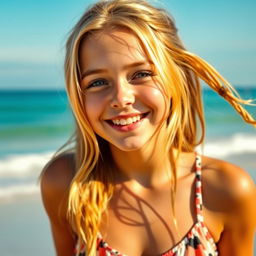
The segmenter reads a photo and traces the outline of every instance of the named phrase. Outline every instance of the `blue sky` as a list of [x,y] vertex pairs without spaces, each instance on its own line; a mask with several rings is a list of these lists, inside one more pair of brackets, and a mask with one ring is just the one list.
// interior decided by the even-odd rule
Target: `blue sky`
[[[81,0],[46,0],[42,1],[28,0],[0,0],[0,88],[19,89],[31,88],[36,89],[60,89],[64,87],[63,73],[62,69],[63,65],[64,47],[67,34],[91,1]],[[217,0],[213,1],[197,0],[154,0],[155,4],[168,9],[175,19],[181,38],[188,49],[202,57],[212,64],[223,75],[232,83],[236,85],[251,85],[256,86],[256,21],[255,17],[256,1],[252,0],[239,1],[235,0]]]

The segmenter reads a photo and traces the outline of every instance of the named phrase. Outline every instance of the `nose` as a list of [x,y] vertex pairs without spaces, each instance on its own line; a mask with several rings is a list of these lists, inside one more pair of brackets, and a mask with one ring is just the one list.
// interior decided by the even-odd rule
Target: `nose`
[[131,85],[126,81],[117,81],[115,85],[113,91],[112,99],[111,100],[111,104],[110,104],[112,108],[124,108],[128,106],[133,104],[135,101],[134,89],[132,85]]

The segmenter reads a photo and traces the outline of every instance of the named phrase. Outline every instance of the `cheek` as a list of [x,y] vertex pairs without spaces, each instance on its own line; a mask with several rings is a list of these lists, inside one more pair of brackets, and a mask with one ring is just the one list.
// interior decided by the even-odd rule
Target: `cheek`
[[150,88],[149,88],[143,93],[143,97],[144,99],[146,104],[153,109],[153,110],[157,116],[158,119],[165,117],[167,114],[168,116],[170,105],[170,100],[164,94],[162,91],[154,87]]
[[98,103],[100,102],[99,99],[96,97],[90,96],[86,96],[88,97],[85,97],[85,111],[89,122],[92,126],[94,128],[96,124],[96,121],[100,119],[99,118],[101,114],[102,110],[101,109],[101,104]]

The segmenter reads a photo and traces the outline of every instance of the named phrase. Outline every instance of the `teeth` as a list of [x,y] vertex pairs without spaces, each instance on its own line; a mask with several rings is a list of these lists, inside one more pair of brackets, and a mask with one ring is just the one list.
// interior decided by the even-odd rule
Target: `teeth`
[[121,118],[120,123],[121,125],[125,125],[126,124],[126,120],[122,119]]
[[135,122],[139,121],[141,118],[141,117],[139,114],[138,116],[130,117],[126,119],[116,119],[111,121],[116,125],[128,125]]

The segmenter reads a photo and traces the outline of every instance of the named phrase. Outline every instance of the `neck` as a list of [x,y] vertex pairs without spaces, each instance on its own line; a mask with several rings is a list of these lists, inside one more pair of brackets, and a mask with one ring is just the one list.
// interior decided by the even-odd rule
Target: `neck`
[[171,168],[169,156],[169,152],[164,152],[163,147],[163,143],[157,142],[159,143],[152,143],[151,142],[152,146],[148,145],[147,146],[135,151],[123,151],[113,146],[111,148],[112,155],[117,169],[118,175],[117,182],[131,182],[138,183],[142,186],[148,188],[156,187],[160,187],[164,184],[169,183],[171,178]]

